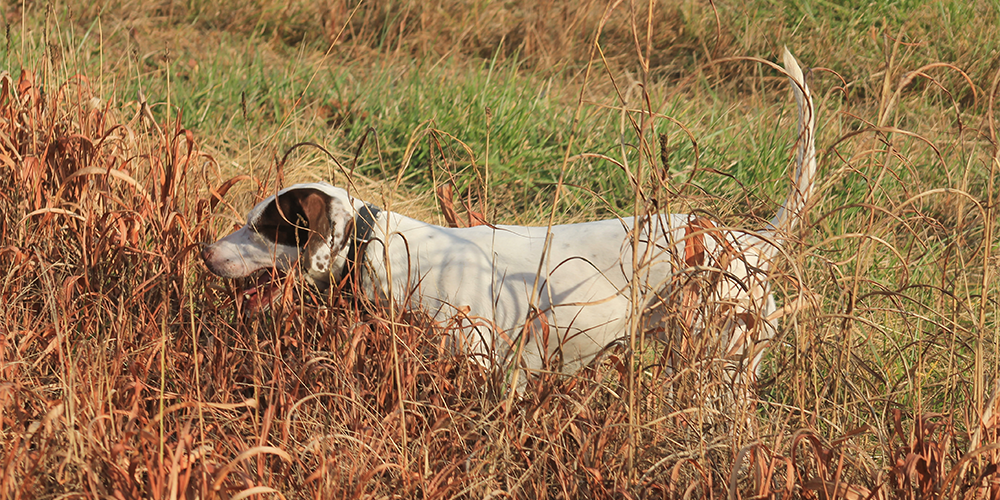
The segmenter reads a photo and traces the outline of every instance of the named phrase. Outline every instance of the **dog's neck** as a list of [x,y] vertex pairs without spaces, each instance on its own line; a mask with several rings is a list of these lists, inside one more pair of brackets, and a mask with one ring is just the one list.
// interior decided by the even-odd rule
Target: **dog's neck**
[[355,279],[356,271],[362,268],[366,252],[364,250],[368,243],[372,239],[375,229],[376,220],[382,210],[371,204],[367,203],[357,209],[353,222],[353,229],[354,235],[349,242],[348,251],[341,275],[337,278],[347,278],[349,284]]

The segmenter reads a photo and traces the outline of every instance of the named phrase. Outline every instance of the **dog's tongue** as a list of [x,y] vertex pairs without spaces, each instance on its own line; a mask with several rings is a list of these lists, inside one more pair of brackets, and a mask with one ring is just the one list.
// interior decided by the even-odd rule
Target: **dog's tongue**
[[278,287],[272,284],[262,285],[256,288],[249,289],[244,292],[244,310],[257,311],[269,308],[275,298]]
[[280,291],[281,281],[280,276],[273,276],[269,273],[265,272],[259,276],[245,289],[241,291],[243,302],[244,310],[255,311],[259,311],[269,308],[276,299],[280,298]]
[[[289,299],[294,299],[306,300],[308,304],[314,305],[322,303],[320,291],[328,287],[327,283],[317,284],[313,282],[313,287],[305,287],[305,293],[299,293],[300,289],[290,286],[291,282],[285,281],[295,279],[295,277],[288,277],[284,272],[277,271],[273,272],[263,272],[247,281],[245,287],[240,290],[240,299],[242,299],[242,310],[255,312],[267,310],[273,307],[277,301],[281,301],[285,293],[289,294]],[[317,286],[323,287],[317,290]]]

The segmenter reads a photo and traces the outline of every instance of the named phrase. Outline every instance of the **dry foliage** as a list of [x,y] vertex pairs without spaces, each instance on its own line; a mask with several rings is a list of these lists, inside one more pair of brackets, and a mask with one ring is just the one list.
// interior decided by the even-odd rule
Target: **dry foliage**
[[[311,298],[309,289],[287,294],[267,312],[248,311],[232,283],[210,276],[197,259],[199,244],[215,237],[214,213],[234,182],[258,183],[258,197],[272,189],[256,178],[220,179],[214,162],[179,118],[155,124],[144,103],[115,108],[102,102],[83,75],[48,90],[27,69],[15,77],[0,74],[0,289],[0,498],[27,498],[62,495],[99,498],[244,498],[253,495],[311,498],[419,497],[608,498],[999,498],[997,391],[986,414],[961,427],[953,416],[895,410],[888,430],[865,427],[824,437],[830,426],[780,416],[787,408],[720,407],[720,394],[741,389],[727,386],[713,336],[654,346],[633,357],[625,348],[613,349],[600,364],[571,380],[547,374],[532,381],[523,395],[510,398],[499,375],[445,349],[446,332],[419,315],[403,315],[352,300],[346,293]],[[816,397],[793,409],[802,416],[829,403],[814,393],[802,390],[800,397]],[[699,362],[675,373],[659,364],[667,355]],[[817,350],[823,327],[803,320],[804,338],[813,333]],[[823,364],[830,360],[815,354],[790,365]],[[632,358],[641,369],[634,388]]]
[[370,310],[338,294],[279,302],[267,313],[248,312],[233,286],[207,274],[196,257],[200,242],[213,239],[210,214],[237,179],[215,180],[213,159],[199,151],[194,136],[177,121],[155,124],[141,102],[127,121],[100,101],[82,76],[46,93],[29,70],[16,79],[2,75],[2,194],[3,335],[0,345],[0,431],[4,473],[0,478],[0,496],[25,497],[62,493],[101,498],[236,497],[268,492],[314,498],[383,496],[478,497],[502,490],[527,498],[553,495],[607,497],[659,486],[655,478],[637,482],[641,468],[662,459],[666,443],[656,432],[663,422],[636,431],[643,443],[629,453],[629,413],[620,394],[625,369],[620,354],[609,355],[610,386],[594,378],[565,381],[543,376],[522,398],[506,399],[495,375],[444,349],[444,333],[421,317],[392,316],[385,310]]

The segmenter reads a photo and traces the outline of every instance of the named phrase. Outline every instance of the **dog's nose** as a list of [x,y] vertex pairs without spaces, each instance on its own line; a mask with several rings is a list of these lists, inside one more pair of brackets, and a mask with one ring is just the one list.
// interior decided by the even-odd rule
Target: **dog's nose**
[[223,276],[220,272],[218,260],[219,258],[217,250],[214,245],[204,245],[201,250],[200,254],[202,259],[209,271],[217,275]]

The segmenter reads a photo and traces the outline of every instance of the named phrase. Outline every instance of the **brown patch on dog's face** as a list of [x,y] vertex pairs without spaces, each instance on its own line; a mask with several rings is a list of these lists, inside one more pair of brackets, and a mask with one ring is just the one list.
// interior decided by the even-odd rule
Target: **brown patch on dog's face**
[[283,194],[263,209],[259,217],[248,224],[252,230],[263,237],[280,245],[297,248],[301,251],[307,248],[309,242],[317,237],[321,239],[329,234],[329,220],[326,210],[330,200],[330,196],[316,189],[297,189]]

